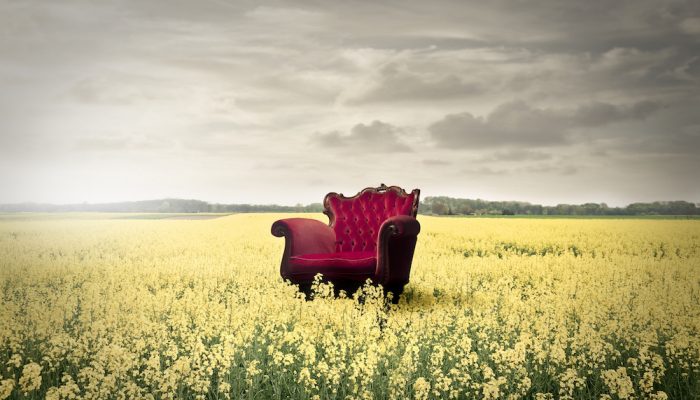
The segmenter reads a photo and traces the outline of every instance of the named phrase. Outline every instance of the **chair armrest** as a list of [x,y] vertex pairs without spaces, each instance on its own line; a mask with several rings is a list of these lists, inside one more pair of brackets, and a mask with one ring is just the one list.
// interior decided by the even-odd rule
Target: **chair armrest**
[[288,259],[293,256],[301,254],[324,253],[331,253],[335,251],[335,232],[327,225],[315,219],[299,218],[289,218],[275,221],[271,228],[271,233],[277,237],[285,237],[285,248],[280,269],[280,273],[284,279],[288,279]]
[[418,235],[420,231],[420,223],[413,216],[400,215],[389,218],[381,225],[378,240],[378,250],[377,267],[375,273],[375,280],[386,287],[391,288],[404,285],[408,283],[413,256]]
[[420,224],[415,217],[404,215],[398,215],[387,219],[380,228],[380,232],[385,229],[389,231],[390,237],[395,238],[399,237],[416,236],[420,233]]

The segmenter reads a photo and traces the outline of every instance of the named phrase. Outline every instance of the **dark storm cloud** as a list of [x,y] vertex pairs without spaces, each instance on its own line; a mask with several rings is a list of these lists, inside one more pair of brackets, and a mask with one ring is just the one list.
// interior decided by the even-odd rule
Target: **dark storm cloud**
[[582,105],[574,109],[535,108],[522,101],[515,101],[500,105],[485,117],[479,117],[467,112],[447,115],[442,119],[430,125],[428,129],[433,139],[438,146],[457,149],[462,148],[516,147],[543,147],[564,145],[572,141],[576,128],[596,126],[601,126],[631,119],[643,119],[660,107],[658,104],[648,101],[643,101],[629,105],[615,105],[607,103],[597,102]]
[[400,137],[401,130],[395,126],[375,119],[371,124],[367,125],[361,123],[352,127],[349,134],[345,135],[337,131],[315,135],[313,138],[320,146],[328,148],[347,148],[358,149],[365,152],[390,151],[401,152],[410,152],[411,148],[404,143]]

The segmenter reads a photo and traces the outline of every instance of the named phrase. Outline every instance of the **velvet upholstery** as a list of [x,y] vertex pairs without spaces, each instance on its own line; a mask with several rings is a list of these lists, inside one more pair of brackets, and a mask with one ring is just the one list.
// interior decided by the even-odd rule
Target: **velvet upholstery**
[[379,247],[377,265],[373,280],[387,287],[395,288],[397,286],[403,287],[409,281],[410,269],[417,240],[417,236],[420,231],[420,224],[413,216],[400,215],[389,218],[385,221],[380,228],[379,240]]
[[384,193],[370,192],[363,192],[359,196],[351,198],[345,198],[341,195],[330,193],[324,202],[333,217],[333,229],[336,235],[336,251],[376,251],[379,228],[386,219],[398,215],[411,215],[413,201],[416,194],[412,193],[406,196],[402,196],[393,190]]
[[344,288],[357,287],[369,279],[375,284],[379,284],[398,295],[409,280],[411,265],[420,225],[416,218],[420,190],[416,189],[409,193],[398,187],[381,185],[377,188],[366,188],[355,196],[347,197],[337,193],[329,193],[324,199],[324,212],[329,218],[329,226],[316,220],[301,218],[291,218],[276,221],[272,226],[273,235],[285,238],[285,247],[280,269],[281,277],[301,286],[308,287],[317,273],[323,274],[324,279]]
[[288,262],[289,258],[295,256],[303,254],[324,253],[330,253],[334,252],[335,246],[335,234],[330,227],[317,220],[301,218],[290,218],[276,221],[272,226],[272,234],[279,237],[285,237],[285,248],[280,270],[281,276],[285,279],[292,279],[290,267]]
[[293,280],[304,281],[311,281],[317,273],[321,273],[328,280],[349,280],[363,283],[367,278],[375,273],[377,260],[377,256],[376,252],[339,252],[335,253],[308,254],[295,256],[290,257],[289,261],[291,273]]

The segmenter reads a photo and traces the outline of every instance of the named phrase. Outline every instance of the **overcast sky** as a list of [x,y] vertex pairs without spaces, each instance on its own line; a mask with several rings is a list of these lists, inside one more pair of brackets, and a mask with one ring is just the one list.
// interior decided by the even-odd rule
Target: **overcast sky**
[[348,1],[251,2],[230,0],[40,1],[0,0],[0,204],[27,201],[60,203],[117,201],[177,197],[227,203],[318,203],[327,191],[350,193],[383,183],[422,189],[422,196],[448,195],[456,197],[530,201],[543,204],[601,202],[620,206],[634,201],[675,200],[700,201],[700,2],[610,1]]

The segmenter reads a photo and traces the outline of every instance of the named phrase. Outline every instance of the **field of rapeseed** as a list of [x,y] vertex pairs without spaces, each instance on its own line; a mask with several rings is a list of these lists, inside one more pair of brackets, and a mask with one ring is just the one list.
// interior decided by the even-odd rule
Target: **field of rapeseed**
[[34,218],[0,218],[0,398],[173,399],[394,398],[573,399],[687,399],[700,397],[700,221],[419,218],[423,228],[419,237],[410,284],[398,305],[389,305],[370,287],[359,298],[330,298],[328,287],[319,286],[316,301],[305,302],[293,288],[280,280],[278,269],[284,241],[269,235],[270,224],[281,215],[236,215],[203,221]]

